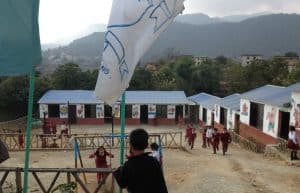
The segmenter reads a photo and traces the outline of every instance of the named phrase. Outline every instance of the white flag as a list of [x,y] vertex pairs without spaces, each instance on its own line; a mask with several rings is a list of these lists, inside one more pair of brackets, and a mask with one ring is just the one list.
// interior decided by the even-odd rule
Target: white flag
[[159,36],[173,21],[176,16],[184,10],[183,0],[114,0],[113,3],[108,28],[105,37],[104,50],[95,91],[96,97],[111,105],[117,101],[122,93],[127,89],[135,68],[139,60]]

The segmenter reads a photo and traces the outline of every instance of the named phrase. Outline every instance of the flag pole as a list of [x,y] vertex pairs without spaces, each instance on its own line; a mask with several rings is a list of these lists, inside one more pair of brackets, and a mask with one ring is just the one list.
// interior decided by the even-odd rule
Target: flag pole
[[[121,109],[121,124],[120,141],[120,165],[123,165],[124,163],[124,145],[125,129],[125,100],[126,96],[125,95],[125,90],[123,94],[122,93]],[[122,193],[122,189],[120,187],[119,189],[119,193]]]
[[25,155],[24,174],[24,186],[23,193],[27,193],[28,191],[28,175],[29,161],[30,155],[31,137],[32,119],[33,106],[33,102],[35,86],[35,69],[33,66],[29,78],[29,91],[28,106],[26,130],[26,144]]

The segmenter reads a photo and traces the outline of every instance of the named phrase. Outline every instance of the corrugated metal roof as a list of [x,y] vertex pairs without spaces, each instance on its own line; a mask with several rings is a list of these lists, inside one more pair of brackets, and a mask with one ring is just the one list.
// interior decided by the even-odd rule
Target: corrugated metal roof
[[204,102],[204,101],[218,98],[218,97],[211,95],[207,93],[201,92],[203,93],[199,93],[199,94],[188,97],[188,99],[195,102],[199,104]]
[[215,96],[202,92],[203,93],[199,93],[199,94],[188,97],[189,100],[193,101],[198,104],[203,106],[204,107],[208,109],[213,110],[214,108],[215,103],[220,99],[219,97]]
[[[126,104],[188,104],[189,102],[186,97],[184,91],[126,91]],[[64,104],[68,103],[75,104],[99,104],[104,103],[100,100],[97,100],[94,95],[94,91],[80,90],[50,90],[42,96],[38,103],[47,104]]]
[[94,95],[94,91],[82,90],[50,90],[44,94],[38,102],[38,103],[45,104],[67,104],[68,102],[71,104],[99,104],[104,103],[100,100],[96,99]]
[[126,103],[129,104],[179,104],[177,105],[183,104],[181,105],[190,103],[189,102],[184,92],[185,91],[126,91]]
[[300,91],[300,82],[298,83],[297,83],[285,88],[279,92],[277,92],[271,95],[269,95],[261,99],[261,101],[265,104],[266,104],[279,107],[284,107],[284,104],[290,103],[291,101],[291,95],[293,91]]
[[204,108],[208,109],[213,111],[215,107],[215,104],[222,98],[217,97],[216,98],[205,101],[202,105]]
[[240,103],[241,95],[237,93],[232,95],[231,95],[223,98],[219,100],[216,104],[222,107],[224,107],[237,111],[241,110],[240,109]]
[[274,95],[274,94],[282,92],[285,88],[283,87],[272,85],[266,85],[249,91],[242,94],[241,97],[242,99],[246,99],[255,102],[262,103],[266,102],[263,100],[267,97]]

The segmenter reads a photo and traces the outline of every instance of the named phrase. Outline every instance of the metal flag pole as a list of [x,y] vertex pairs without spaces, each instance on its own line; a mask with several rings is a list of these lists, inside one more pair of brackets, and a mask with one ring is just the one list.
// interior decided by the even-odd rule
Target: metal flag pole
[[[121,109],[121,124],[120,141],[120,165],[123,165],[124,163],[124,145],[125,129],[125,100],[126,96],[125,95],[125,90],[123,94],[122,93]],[[120,187],[119,189],[119,193],[122,193],[122,189]]]
[[26,144],[25,155],[24,174],[24,186],[23,193],[27,193],[28,191],[28,175],[29,161],[30,155],[31,137],[32,120],[33,104],[35,81],[35,70],[33,66],[29,79],[29,89],[28,108],[27,117],[26,136]]

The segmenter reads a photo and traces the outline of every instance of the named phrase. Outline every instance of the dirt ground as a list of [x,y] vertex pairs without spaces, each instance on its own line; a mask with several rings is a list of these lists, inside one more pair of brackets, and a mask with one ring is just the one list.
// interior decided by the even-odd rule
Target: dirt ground
[[[201,140],[197,138],[195,150],[176,149],[178,150],[163,149],[164,159],[164,172],[168,188],[170,193],[282,193],[295,193],[300,191],[300,167],[288,166],[282,161],[266,158],[262,154],[257,154],[241,149],[238,145],[232,144],[229,149],[228,155],[224,156],[219,151],[217,155],[212,154],[212,149],[205,149],[201,148]],[[55,168],[74,167],[74,157],[73,152],[31,152],[31,160],[30,167],[53,167]],[[20,152],[12,152],[10,159],[0,166],[2,167],[23,167],[24,153]],[[87,157],[93,151],[81,151],[83,159],[84,167],[94,167],[94,160]],[[118,154],[118,150],[111,150],[115,156],[112,160],[112,167],[117,167],[119,161]],[[31,176],[30,181],[31,192],[38,192],[37,185]],[[95,173],[88,175],[88,182],[90,186],[95,186]],[[42,175],[43,182],[53,178],[54,174]],[[62,182],[66,180],[66,176],[61,176],[58,180]],[[13,180],[13,175],[10,175],[8,179]]]

